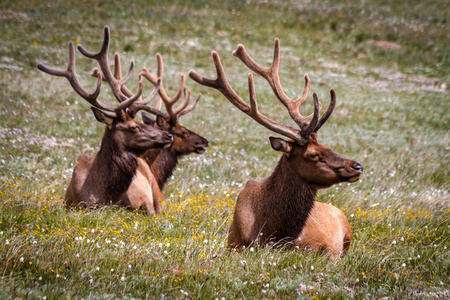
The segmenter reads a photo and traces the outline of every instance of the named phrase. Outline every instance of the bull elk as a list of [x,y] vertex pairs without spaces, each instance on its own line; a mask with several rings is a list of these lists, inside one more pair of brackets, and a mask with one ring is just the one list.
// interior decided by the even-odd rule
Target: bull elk
[[[141,72],[140,75],[156,86],[160,82],[158,91],[159,97],[157,106],[150,109],[146,106],[145,110],[157,116],[154,120],[149,114],[142,113],[143,122],[148,125],[155,126],[170,133],[173,137],[173,143],[168,147],[147,152],[143,157],[148,164],[157,181],[159,188],[162,190],[165,184],[175,168],[180,158],[186,155],[193,153],[203,154],[208,146],[208,141],[203,137],[183,126],[179,122],[179,118],[193,110],[201,97],[199,93],[190,106],[189,104],[191,91],[186,92],[184,75],[181,76],[181,83],[179,88],[173,97],[169,97],[164,89],[163,80],[163,74],[164,68],[162,56],[157,52],[157,69],[156,76],[152,75],[148,69],[144,67]],[[122,78],[120,58],[119,54],[115,53],[115,70],[114,75],[117,80]],[[183,102],[177,108],[173,108],[174,104],[179,100],[182,94],[184,94]],[[133,94],[123,85],[122,90],[126,95],[130,96]],[[161,100],[164,104],[167,112],[161,111]],[[133,106],[134,110],[139,106]],[[104,76],[101,77],[105,80]]]
[[235,207],[233,220],[229,230],[228,247],[233,248],[249,245],[253,243],[260,244],[272,243],[278,245],[286,244],[326,251],[334,258],[347,250],[351,242],[351,229],[345,216],[340,210],[333,206],[314,201],[319,189],[326,188],[341,182],[354,182],[358,180],[363,171],[363,166],[354,160],[346,158],[318,142],[316,134],[332,113],[336,103],[335,91],[331,90],[331,102],[325,113],[320,116],[321,105],[316,94],[313,94],[314,112],[307,117],[300,115],[299,108],[306,100],[309,90],[309,77],[305,74],[305,86],[302,94],[298,99],[292,100],[284,93],[279,78],[280,49],[279,40],[275,40],[273,61],[270,68],[263,68],[251,58],[241,44],[233,52],[247,67],[267,80],[277,98],[286,108],[299,129],[273,121],[259,112],[256,98],[252,72],[248,76],[250,105],[241,99],[231,87],[226,79],[224,70],[217,52],[213,51],[212,56],[217,74],[217,79],[208,79],[191,70],[188,75],[200,84],[217,89],[237,108],[268,129],[287,138],[270,137],[271,148],[283,153],[273,173],[260,183],[250,179],[239,194]]
[[[117,80],[112,73],[109,67],[108,55],[109,45],[109,28],[105,26],[103,44],[100,52],[96,53],[89,52],[82,46],[78,44],[77,49],[85,56],[95,60],[99,63],[100,69],[95,68],[94,73],[97,78],[97,87],[93,93],[87,92],[80,84],[76,74],[74,45],[69,41],[69,63],[66,70],[61,70],[49,67],[41,63],[37,65],[40,70],[51,75],[66,77],[76,93],[91,104],[93,113],[98,121],[104,123],[106,127],[99,152],[93,158],[85,155],[80,156],[74,168],[72,177],[66,191],[65,200],[66,206],[89,206],[94,207],[109,204],[117,204],[136,209],[144,209],[148,214],[160,211],[159,202],[163,197],[156,181],[148,166],[142,157],[148,150],[169,147],[173,139],[170,134],[158,128],[134,120],[134,114],[139,110],[149,108],[146,104],[156,95],[160,87],[160,82],[156,83],[156,87],[146,100],[141,99],[143,87],[143,80],[139,77],[138,90],[135,94],[126,95],[120,90],[131,76],[134,66],[133,61],[125,78]],[[114,96],[120,103],[115,105],[109,104],[97,99],[99,95],[102,82],[102,76],[109,85]],[[114,112],[115,116],[108,114],[103,111]]]

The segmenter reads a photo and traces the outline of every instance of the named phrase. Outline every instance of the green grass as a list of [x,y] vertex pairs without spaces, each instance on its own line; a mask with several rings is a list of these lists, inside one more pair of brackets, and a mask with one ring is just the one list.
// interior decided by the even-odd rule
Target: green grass
[[[91,299],[190,298],[201,299],[268,298],[331,299],[395,298],[414,299],[450,297],[450,231],[449,162],[450,62],[448,1],[215,1],[127,1],[7,1],[0,2],[0,140],[0,298],[59,299],[64,298]],[[179,83],[179,75],[193,69],[210,78],[216,73],[209,53],[214,49],[220,54],[227,76],[237,93],[247,99],[247,69],[231,53],[240,42],[258,62],[269,66],[275,37],[281,40],[281,80],[287,94],[293,97],[301,92],[305,72],[311,77],[311,89],[326,106],[329,100],[329,88],[336,89],[338,103],[334,113],[319,133],[319,141],[336,151],[361,162],[366,170],[359,182],[341,184],[321,192],[318,200],[331,203],[344,211],[352,227],[354,238],[349,254],[332,262],[326,256],[282,249],[256,248],[232,254],[226,250],[226,240],[236,197],[249,178],[263,179],[272,172],[280,155],[267,144],[271,133],[237,110],[217,92],[198,85],[187,78],[188,89],[203,95],[196,110],[181,119],[182,124],[209,139],[210,145],[205,155],[190,155],[179,164],[164,193],[170,199],[162,204],[163,214],[149,216],[119,208],[66,211],[62,200],[75,163],[79,154],[95,155],[105,128],[93,118],[88,104],[74,93],[65,80],[40,73],[35,66],[40,62],[64,68],[68,60],[68,40],[74,40],[93,52],[100,48],[105,24],[111,28],[110,53],[119,52],[125,65],[134,59],[138,69],[146,65],[151,71],[156,69],[155,52],[161,52],[165,63],[165,84],[172,92]],[[292,124],[283,106],[276,102],[267,83],[256,77],[256,90],[261,112],[280,122]],[[93,90],[96,82],[88,75],[94,64],[77,53],[77,68],[82,84]],[[396,42],[401,50],[381,49],[370,40]],[[307,114],[313,110],[310,97],[301,112]],[[133,78],[128,86],[135,89],[137,79]],[[104,91],[102,99],[112,100]]]

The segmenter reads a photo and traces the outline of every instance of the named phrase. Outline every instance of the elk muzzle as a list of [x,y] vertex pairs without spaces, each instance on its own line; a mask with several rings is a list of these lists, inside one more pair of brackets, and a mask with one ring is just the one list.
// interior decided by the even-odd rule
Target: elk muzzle
[[209,146],[208,140],[204,138],[201,138],[203,139],[199,142],[196,142],[195,145],[195,152],[199,154],[202,154],[206,152],[205,148]]
[[355,182],[359,180],[361,174],[363,173],[364,169],[364,168],[359,162],[355,161],[351,161],[348,166],[347,169],[350,175],[349,177],[348,175],[348,182]]

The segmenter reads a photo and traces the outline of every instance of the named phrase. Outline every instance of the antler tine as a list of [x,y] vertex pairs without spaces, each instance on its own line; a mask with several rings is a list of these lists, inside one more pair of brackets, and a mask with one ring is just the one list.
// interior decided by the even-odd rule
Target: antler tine
[[250,102],[250,106],[242,100],[230,86],[226,78],[218,53],[213,50],[212,57],[216,68],[217,78],[215,79],[209,79],[202,76],[192,69],[189,73],[190,78],[200,84],[217,89],[235,106],[240,110],[252,118],[260,124],[272,131],[292,139],[301,144],[305,144],[308,139],[301,135],[300,130],[291,127],[287,125],[280,124],[268,118],[260,113],[258,109],[254,85],[253,76],[250,72],[248,79]]
[[97,99],[100,92],[100,88],[102,83],[102,79],[101,74],[95,72],[94,76],[97,77],[97,85],[95,91],[92,93],[88,93],[80,84],[76,73],[75,54],[74,46],[72,40],[69,43],[69,61],[68,66],[66,70],[60,70],[53,68],[49,67],[42,63],[38,63],[38,69],[50,75],[65,77],[69,82],[72,87],[76,93],[86,100],[92,105],[100,109],[113,112],[116,111],[117,106],[109,104]]
[[[190,97],[191,92],[186,93],[185,88],[185,78],[182,74],[181,79],[180,87],[177,92],[173,97],[169,97],[166,92],[162,83],[159,92],[160,98],[164,103],[167,111],[173,123],[177,121],[181,114],[188,104]],[[144,67],[140,74],[142,76],[154,84],[157,79],[163,79],[163,69],[164,71],[163,60],[161,54],[157,52],[156,56],[157,60],[157,74],[158,75],[154,76]],[[174,103],[178,101],[180,97],[182,92],[183,92],[185,96],[180,106],[175,109],[173,107]]]
[[[109,67],[108,55],[109,47],[110,36],[109,27],[105,25],[104,32],[104,39],[101,50],[97,54],[86,50],[81,44],[77,46],[77,49],[85,56],[89,58],[97,60],[106,82],[109,84],[114,95],[119,102],[124,102],[129,100],[129,95],[128,97],[121,91],[124,84],[128,81],[131,76],[132,72],[134,68],[134,61],[131,61],[130,67],[125,77],[120,79],[116,79],[112,73]],[[121,72],[120,67],[114,71],[116,72],[119,71]]]
[[[114,55],[114,76],[118,81],[122,80],[122,74],[121,67],[120,54],[116,52]],[[131,97],[133,94],[125,85],[124,83],[121,87],[121,91],[128,97]],[[130,70],[127,75],[131,75],[131,74]],[[129,80],[127,79],[126,79],[125,82]],[[104,80],[106,81],[106,77]]]
[[[155,98],[156,93],[158,93],[160,87],[160,83],[157,82],[159,81],[155,78],[154,82],[155,86],[155,88],[152,92],[146,99],[142,100],[142,97],[139,98],[135,104],[144,105],[148,104],[149,102]],[[121,66],[120,57],[119,53],[115,53],[114,58],[114,76],[117,80],[121,80],[122,78]],[[133,93],[127,88],[125,84],[121,86],[121,90],[124,95],[128,97],[132,97]],[[91,73],[92,76],[96,76],[96,72],[100,72],[102,77],[102,81],[106,81],[106,79],[102,72],[97,69],[93,69],[95,70]],[[161,106],[161,100],[158,96],[158,101],[156,106],[155,108],[159,110],[160,110]],[[139,79],[141,79],[142,75],[139,75]]]
[[[158,93],[161,86],[161,79],[152,78],[151,82],[155,84],[155,88],[149,95],[146,99],[142,100],[141,95],[139,98],[133,105],[128,108],[128,112],[131,117],[134,117],[139,110],[145,110],[151,113],[160,115],[168,117],[168,115],[160,110],[161,106],[161,99],[158,99],[157,106],[153,108],[153,107],[148,106],[148,103],[155,98],[156,94]],[[115,53],[114,58],[114,76],[118,81],[122,80],[121,62],[119,53]],[[128,97],[134,97],[133,93],[124,85],[121,86],[121,90],[124,95]],[[104,75],[100,70],[95,69],[91,76],[96,76],[97,72],[101,74],[103,82],[107,80]],[[141,73],[139,76],[139,81],[143,80]]]
[[179,113],[183,111],[188,105],[190,100],[191,95],[191,91],[189,90],[186,94],[186,88],[184,88],[183,91],[184,97],[182,103],[174,110],[173,111],[174,115],[178,118],[179,117]]
[[[299,112],[299,108],[307,98],[309,90],[309,77],[305,74],[305,86],[302,95],[298,98],[294,100],[288,97],[284,92],[280,82],[279,75],[280,53],[280,44],[278,39],[275,39],[273,61],[270,68],[264,68],[253,60],[249,55],[242,44],[238,45],[237,49],[232,54],[237,57],[251,70],[255,72],[267,80],[277,98],[280,100],[287,109],[292,119],[302,128],[306,127],[310,122],[310,120],[315,119],[313,115],[303,117]],[[321,107],[319,104],[319,112]]]
[[314,132],[317,132],[328,119],[332,113],[335,107],[336,103],[336,95],[334,90],[332,89],[330,90],[331,98],[330,103],[328,107],[326,112],[321,116],[314,130]]
[[[146,100],[139,100],[141,101],[136,101],[133,105],[128,108],[128,112],[130,116],[134,118],[138,111],[143,110],[156,115],[160,115],[166,118],[170,116],[166,113],[160,110],[160,106],[155,108],[148,105],[148,101]],[[161,81],[159,78],[156,82],[155,88],[152,92],[148,97],[149,101],[156,96],[159,91],[161,87]]]
[[178,117],[180,117],[188,113],[193,110],[198,102],[202,95],[203,94],[199,93],[190,106],[181,111],[178,115]]

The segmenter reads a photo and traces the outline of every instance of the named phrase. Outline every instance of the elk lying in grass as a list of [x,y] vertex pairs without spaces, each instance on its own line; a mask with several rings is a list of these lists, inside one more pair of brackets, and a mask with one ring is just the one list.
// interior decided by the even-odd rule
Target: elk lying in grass
[[271,68],[264,68],[255,62],[241,45],[232,53],[237,57],[251,70],[260,75],[268,81],[276,97],[287,109],[291,117],[299,127],[298,129],[275,122],[259,112],[256,99],[252,73],[248,75],[250,105],[243,101],[235,92],[228,83],[217,52],[211,52],[218,76],[214,80],[203,77],[195,71],[190,71],[189,76],[200,84],[217,89],[237,108],[271,131],[289,138],[289,140],[274,137],[270,137],[270,142],[273,149],[284,153],[272,174],[260,183],[250,180],[239,194],[234,212],[234,217],[229,231],[228,247],[232,248],[249,245],[253,243],[263,244],[268,243],[283,244],[287,243],[309,248],[327,251],[334,257],[347,250],[351,241],[351,229],[344,214],[335,207],[314,201],[318,190],[342,182],[356,182],[363,171],[362,164],[342,156],[317,142],[317,132],[330,116],[335,106],[336,100],[335,93],[331,89],[331,102],[326,112],[319,117],[321,106],[315,93],[313,97],[314,101],[314,113],[306,117],[300,115],[299,108],[306,100],[309,89],[309,77],[305,75],[305,87],[302,95],[296,100],[291,99],[283,92],[278,72],[280,58],[278,38],[275,41],[273,62]]
[[[157,83],[155,89],[146,100],[137,101],[142,94],[143,84],[140,78],[136,94],[126,95],[120,90],[130,77],[134,66],[133,61],[128,72],[124,79],[116,80],[109,68],[108,56],[109,42],[109,28],[105,27],[105,33],[102,49],[97,53],[92,53],[86,50],[79,44],[77,48],[85,56],[98,61],[100,68],[93,71],[97,78],[97,86],[94,92],[90,94],[81,86],[77,78],[75,63],[75,53],[73,43],[69,42],[69,63],[66,70],[60,70],[49,67],[41,63],[37,67],[42,71],[52,75],[66,77],[74,90],[83,98],[93,105],[92,110],[97,120],[107,125],[103,136],[100,150],[94,158],[84,155],[80,156],[74,168],[72,177],[67,189],[65,197],[66,206],[88,206],[92,207],[109,204],[117,204],[136,209],[142,208],[149,213],[159,212],[159,202],[163,197],[155,179],[148,166],[141,157],[150,149],[169,147],[173,139],[170,134],[152,126],[134,120],[127,110],[133,108],[133,113],[142,108],[156,95],[160,86],[160,82]],[[112,90],[114,97],[121,103],[115,106],[96,99],[99,95],[102,81],[102,74]],[[107,114],[101,110],[115,112],[115,116]]]
[[[208,141],[203,137],[181,125],[179,122],[179,118],[193,110],[201,97],[201,93],[197,95],[192,104],[188,106],[190,100],[191,92],[186,92],[184,75],[181,76],[181,82],[180,87],[177,92],[173,97],[169,97],[166,92],[163,85],[163,62],[161,54],[157,53],[157,71],[156,76],[152,75],[145,66],[140,75],[156,86],[160,81],[159,94],[159,101],[156,107],[149,108],[145,106],[143,109],[158,116],[154,120],[150,115],[142,113],[143,122],[149,125],[155,126],[170,133],[173,137],[173,142],[170,147],[155,150],[147,152],[143,157],[150,167],[152,172],[158,183],[159,188],[162,190],[169,177],[171,176],[173,171],[181,157],[193,153],[203,154],[208,146]],[[116,52],[115,57],[115,76],[117,80],[122,78],[120,67],[120,56]],[[180,98],[183,92],[184,96],[182,103],[174,110],[173,106]],[[123,85],[122,90],[126,95],[130,96],[133,94]],[[167,112],[161,111],[161,100],[164,102]],[[139,106],[133,106],[133,110]]]

